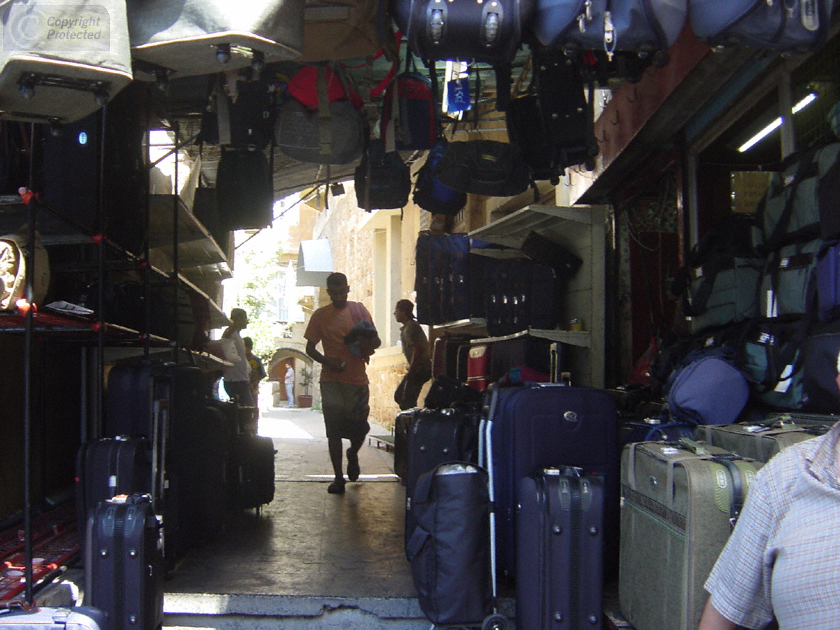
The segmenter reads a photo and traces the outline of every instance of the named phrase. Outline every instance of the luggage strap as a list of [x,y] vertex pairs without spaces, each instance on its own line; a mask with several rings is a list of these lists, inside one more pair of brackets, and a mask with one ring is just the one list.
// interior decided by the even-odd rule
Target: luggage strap
[[730,478],[732,482],[732,494],[730,503],[729,514],[730,532],[733,530],[742,510],[744,502],[744,486],[742,474],[740,468],[736,465],[735,460],[742,459],[736,455],[729,456],[715,456],[710,460],[722,465],[728,470]]

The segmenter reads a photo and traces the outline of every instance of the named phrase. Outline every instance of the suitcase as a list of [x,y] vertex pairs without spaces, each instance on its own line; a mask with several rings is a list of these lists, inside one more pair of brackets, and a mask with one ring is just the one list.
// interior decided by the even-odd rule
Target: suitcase
[[550,468],[521,479],[519,490],[520,500],[516,516],[517,553],[516,572],[517,629],[522,630],[546,630],[562,619],[564,628],[579,630],[601,627],[602,608],[603,522],[604,495],[602,478],[572,468]]
[[408,435],[408,462],[405,480],[406,494],[405,521],[405,541],[407,546],[415,526],[413,507],[414,492],[420,477],[442,463],[458,461],[476,463],[478,455],[478,432],[479,416],[476,411],[458,408],[448,408],[436,410],[420,410],[415,417]]
[[37,607],[0,610],[0,627],[4,630],[107,630],[108,622],[104,612],[99,609],[85,606],[67,607]]
[[416,408],[408,410],[398,413],[395,419],[394,430],[394,472],[400,479],[402,484],[405,485],[408,466],[408,436],[415,418],[420,410]]
[[[69,123],[80,119],[98,110],[133,79],[125,3],[112,0],[82,0],[74,3],[45,6],[33,3],[8,3],[4,8],[4,43],[0,55],[0,118],[41,123]],[[81,37],[74,44],[47,35],[52,29],[48,24],[81,19],[97,26],[69,26],[64,32]]]
[[494,385],[490,393],[489,410],[480,430],[483,439],[479,464],[488,469],[491,475],[495,508],[497,561],[501,574],[514,576],[516,548],[515,518],[520,480],[542,468],[565,466],[579,467],[588,473],[601,475],[604,480],[605,574],[610,575],[615,569],[613,564],[618,556],[619,453],[616,405],[607,391],[588,387],[548,384],[530,384],[519,387],[500,388]]
[[[152,492],[152,454],[150,442],[144,438],[133,438],[125,436],[114,438],[103,438],[83,444],[77,452],[75,488],[77,523],[83,525],[87,523],[89,513],[101,502],[119,495],[144,494]],[[81,554],[84,554],[85,535],[81,535],[80,540]]]
[[276,451],[271,438],[259,436],[249,433],[241,433],[235,438],[233,455],[235,476],[234,481],[234,494],[237,507],[241,509],[259,509],[273,500],[275,492],[274,460]]
[[625,446],[621,458],[622,493],[619,597],[621,612],[637,630],[692,630],[697,627],[702,610],[708,597],[702,586],[727,540],[759,465],[755,461],[734,455],[723,449],[683,439],[679,444],[660,442],[635,443]]
[[240,5],[222,0],[188,0],[177,2],[166,0],[129,1],[127,15],[130,34],[131,55],[135,62],[138,78],[158,80],[171,76],[178,78],[186,76],[209,74],[251,66],[260,69],[265,63],[295,59],[302,53],[304,41],[304,0],[264,0],[248,4],[247,11]]
[[433,237],[428,234],[420,234],[417,239],[415,249],[415,277],[414,288],[416,295],[416,318],[419,323],[428,325],[434,323],[432,309],[430,302],[431,297],[430,276],[430,251]]
[[146,630],[160,630],[163,619],[163,543],[160,523],[155,515],[149,495],[134,494],[120,496],[99,503],[88,518],[85,564],[85,604],[102,610],[108,618],[107,630],[127,630],[131,628]]
[[444,290],[443,294],[444,304],[443,315],[445,321],[456,321],[469,318],[470,314],[471,291],[469,251],[470,247],[470,241],[467,234],[449,234],[447,237],[450,268],[448,276],[444,280]]
[[444,463],[427,472],[418,481],[415,509],[418,522],[406,547],[420,606],[429,621],[436,625],[480,624],[493,610],[493,586],[491,582],[490,507],[487,472],[471,463]]
[[739,424],[725,425],[702,425],[695,428],[696,439],[748,458],[754,459],[761,464],[766,463],[784,448],[827,432],[831,425],[814,425],[809,427],[793,425],[774,426],[763,424]]
[[482,343],[468,346],[467,375],[466,381],[468,385],[477,391],[482,392],[488,387],[491,380],[491,367],[492,343]]

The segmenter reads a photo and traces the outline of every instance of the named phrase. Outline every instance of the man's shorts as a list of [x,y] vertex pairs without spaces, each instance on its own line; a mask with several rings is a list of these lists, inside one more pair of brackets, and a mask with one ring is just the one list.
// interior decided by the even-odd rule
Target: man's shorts
[[326,429],[327,438],[344,438],[356,442],[361,442],[370,430],[368,419],[370,409],[369,404],[369,387],[365,385],[356,385],[344,383],[328,382],[320,382],[321,398]]

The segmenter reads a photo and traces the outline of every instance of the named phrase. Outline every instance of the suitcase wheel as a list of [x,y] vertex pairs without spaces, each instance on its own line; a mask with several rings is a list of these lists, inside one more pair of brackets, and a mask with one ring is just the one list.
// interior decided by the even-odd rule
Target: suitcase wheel
[[507,630],[509,626],[507,618],[500,615],[491,615],[485,618],[481,626],[482,630]]

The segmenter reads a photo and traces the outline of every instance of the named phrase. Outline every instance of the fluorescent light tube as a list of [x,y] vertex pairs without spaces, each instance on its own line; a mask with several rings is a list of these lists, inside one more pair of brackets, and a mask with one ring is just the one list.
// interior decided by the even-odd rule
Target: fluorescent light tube
[[[782,117],[780,116],[756,134],[740,147],[738,151],[742,153],[747,151],[775,130],[781,126],[782,122]],[[814,92],[809,94],[792,107],[792,114],[796,114],[818,98]]]

